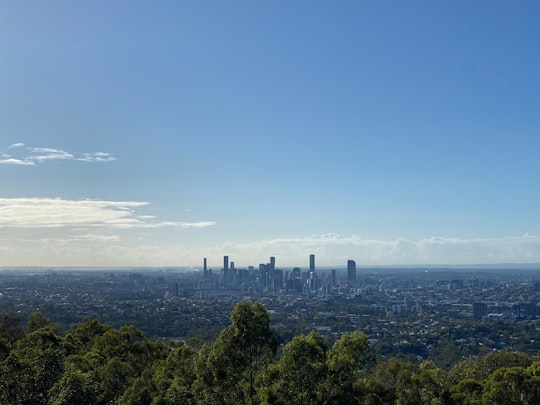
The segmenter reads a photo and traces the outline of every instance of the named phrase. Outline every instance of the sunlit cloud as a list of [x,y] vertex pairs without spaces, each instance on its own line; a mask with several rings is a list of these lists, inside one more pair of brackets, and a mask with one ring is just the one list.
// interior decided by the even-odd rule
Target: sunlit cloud
[[49,161],[59,161],[66,160],[88,162],[107,162],[114,161],[115,157],[111,154],[106,152],[102,152],[84,153],[79,155],[59,149],[46,147],[28,147],[23,143],[16,143],[9,146],[0,159],[0,164],[27,166],[32,166]]
[[185,229],[192,228],[202,228],[215,225],[213,221],[190,222],[172,221],[159,221],[153,216],[137,215],[136,210],[149,206],[149,202],[130,201],[72,200],[45,198],[0,198],[0,228],[34,229],[53,228],[81,228],[85,229],[94,228],[120,229],[176,227]]
[[[147,215],[144,210],[151,208],[149,202],[139,201],[70,200],[58,198],[0,198],[0,249],[3,265],[62,266],[146,266],[183,263],[187,261],[186,248],[170,243],[156,243],[154,237],[160,238],[159,234],[162,229],[171,228],[175,230],[195,230],[213,226],[217,222],[211,221],[188,222],[184,221],[161,221],[156,215]],[[175,231],[179,235],[188,233]]]
[[17,159],[9,156],[4,156],[0,161],[1,164],[15,165],[26,166],[31,166],[35,165],[35,161]]

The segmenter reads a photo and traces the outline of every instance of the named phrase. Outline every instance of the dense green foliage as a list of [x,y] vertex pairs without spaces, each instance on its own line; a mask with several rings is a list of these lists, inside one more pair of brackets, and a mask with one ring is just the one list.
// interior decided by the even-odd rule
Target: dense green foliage
[[430,360],[417,364],[393,357],[376,362],[366,336],[358,330],[343,334],[331,344],[315,331],[305,335],[296,335],[281,347],[277,336],[270,324],[270,316],[262,304],[243,301],[232,310],[229,326],[223,328],[214,343],[199,345],[149,339],[133,326],[113,327],[94,319],[86,319],[70,327],[65,334],[60,334],[56,325],[39,313],[32,314],[23,328],[14,317],[5,316],[0,326],[0,404],[58,405],[63,404],[135,404],[161,405],[188,404],[430,404],[469,405],[506,404],[540,404],[540,359],[527,354],[496,350],[480,356],[465,357],[443,369]]

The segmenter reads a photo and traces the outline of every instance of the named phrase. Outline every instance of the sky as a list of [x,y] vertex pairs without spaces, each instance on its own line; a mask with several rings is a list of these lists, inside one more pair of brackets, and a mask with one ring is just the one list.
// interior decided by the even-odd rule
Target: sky
[[349,258],[362,265],[540,263],[540,55],[538,51],[540,3],[496,1],[257,1],[18,1],[0,1],[0,266],[87,266],[91,267],[200,266],[206,256],[210,267],[220,268],[224,254],[239,267],[265,263],[274,255],[278,266],[308,266],[308,254],[316,254],[317,265],[344,265]]

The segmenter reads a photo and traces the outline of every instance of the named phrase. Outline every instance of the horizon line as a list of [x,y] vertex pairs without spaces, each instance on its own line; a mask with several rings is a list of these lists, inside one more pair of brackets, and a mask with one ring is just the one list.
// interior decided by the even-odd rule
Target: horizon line
[[[365,269],[376,268],[427,269],[431,268],[442,269],[448,269],[459,268],[463,269],[486,268],[496,268],[503,269],[511,267],[532,268],[537,267],[540,271],[540,262],[534,262],[530,263],[488,263],[472,264],[468,263],[460,264],[375,264],[371,265],[367,264],[356,264],[356,267]],[[195,271],[203,270],[203,266],[183,265],[165,265],[133,266],[88,266],[80,265],[58,266],[36,265],[21,265],[13,266],[7,265],[5,266],[0,266],[0,270],[32,269],[49,270],[73,270],[71,269],[88,270],[134,270],[149,269],[156,270],[191,269]],[[341,268],[346,269],[346,264],[341,264],[337,265],[317,265],[314,269],[323,269],[327,270],[335,268],[337,269]],[[305,268],[309,269],[309,266],[303,266],[287,265],[285,266],[277,266],[277,268]],[[254,266],[239,266],[235,268],[242,269]],[[210,270],[213,267],[209,266]]]

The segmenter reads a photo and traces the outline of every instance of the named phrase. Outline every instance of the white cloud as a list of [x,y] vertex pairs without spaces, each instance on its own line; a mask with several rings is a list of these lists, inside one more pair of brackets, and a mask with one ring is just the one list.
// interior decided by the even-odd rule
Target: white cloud
[[[143,244],[142,240],[162,237],[159,230],[164,228],[185,229],[196,229],[216,225],[213,221],[188,222],[174,221],[161,221],[153,215],[145,215],[141,212],[149,207],[149,202],[137,201],[70,200],[58,198],[0,198],[0,251],[2,255],[2,265],[63,266],[146,266],[173,265],[187,262],[186,249],[173,242],[166,242],[162,244]],[[175,232],[180,237],[185,237],[183,232]],[[148,230],[141,239],[141,230]]]
[[218,224],[217,223],[213,221],[201,221],[199,222],[186,223],[186,222],[180,224],[179,226],[183,228],[203,228],[211,226]]
[[31,154],[29,157],[32,161],[36,161],[39,162],[49,160],[70,160],[75,159],[74,155],[70,153],[61,150],[49,148],[27,148]]
[[289,265],[303,265],[307,263],[307,258],[310,253],[316,254],[318,264],[323,265],[335,265],[344,264],[347,259],[354,259],[359,264],[373,265],[468,264],[527,263],[540,263],[540,236],[525,235],[520,237],[488,238],[431,237],[418,240],[399,239],[385,240],[373,239],[357,235],[347,236],[336,234],[323,234],[299,238],[283,238],[244,243],[227,242],[213,249],[211,253],[217,257],[227,254],[243,263],[256,264],[263,262],[272,255]]
[[[130,266],[199,265],[204,257],[209,258],[209,264],[221,266],[223,255],[227,255],[240,267],[267,262],[270,256],[275,256],[279,266],[286,268],[290,266],[308,267],[308,254],[316,253],[317,265],[345,266],[347,259],[354,259],[358,265],[416,265],[431,264],[438,265],[520,263],[540,263],[540,236],[527,234],[500,238],[464,238],[449,236],[435,236],[415,240],[403,238],[379,239],[360,235],[320,234],[303,237],[264,239],[251,242],[228,241],[220,244],[197,240],[183,232],[168,234],[164,240],[163,228],[190,229],[210,227],[217,223],[210,221],[191,222],[175,221],[162,221],[154,215],[147,215],[148,202],[138,201],[70,200],[58,198],[0,198],[0,248],[4,265],[89,266]],[[148,230],[143,233],[136,230]]]
[[211,226],[216,225],[216,222],[212,221],[188,222],[179,222],[165,221],[167,222],[148,223],[143,226],[146,228],[154,228],[173,227],[177,227],[185,229],[192,228],[203,228]]
[[86,234],[80,235],[75,235],[71,237],[62,239],[57,239],[57,241],[62,242],[68,243],[75,242],[120,242],[121,240],[120,235],[108,235]]
[[84,153],[81,157],[76,159],[76,160],[88,162],[105,162],[114,161],[115,157],[109,153],[103,152],[97,152],[95,153]]
[[35,165],[35,162],[30,160],[26,160],[16,159],[9,156],[4,156],[4,159],[0,160],[1,165],[2,164],[19,165],[27,166],[31,166]]
[[[314,235],[306,237],[269,239],[245,243],[228,242],[218,245],[200,245],[187,239],[182,242],[178,239],[158,242],[148,235],[143,238],[123,233],[123,228],[115,230],[95,228],[91,231],[81,231],[77,228],[64,229],[60,234],[56,228],[42,228],[26,232],[0,232],[0,249],[4,265],[79,266],[200,266],[203,257],[207,257],[209,266],[219,269],[222,265],[223,255],[227,255],[239,267],[269,262],[269,256],[275,256],[278,266],[285,269],[295,266],[307,268],[309,254],[316,253],[316,265],[321,266],[335,266],[344,267],[348,259],[354,259],[358,265],[439,265],[521,263],[540,263],[540,237],[530,235],[502,238],[477,238],[433,237],[417,240],[411,240],[400,238],[388,240],[374,239],[357,235],[345,236],[336,234]],[[13,237],[22,233],[25,237]],[[116,231],[124,236],[115,235]]]
[[81,155],[77,155],[60,149],[45,147],[28,147],[23,143],[16,143],[11,145],[7,148],[10,153],[3,153],[0,160],[0,164],[33,166],[38,163],[42,163],[47,161],[70,160],[88,162],[107,162],[114,161],[115,157],[111,153],[103,152],[84,153]]
[[200,228],[215,225],[213,221],[192,222],[158,221],[151,217],[137,216],[134,210],[150,205],[146,202],[129,201],[71,200],[44,198],[0,198],[0,228],[34,229],[53,228],[79,228],[83,229],[96,228],[119,229],[177,227],[182,228]]

